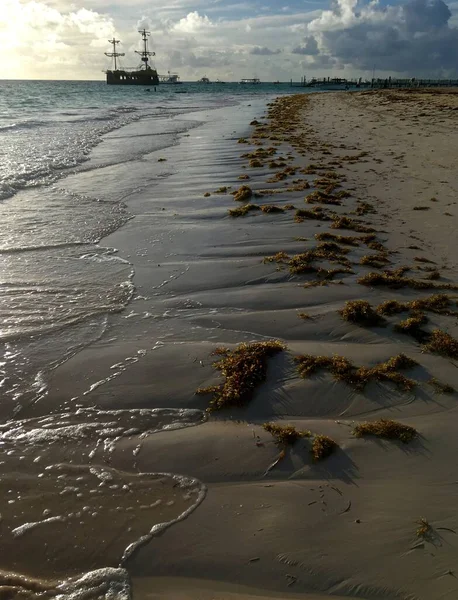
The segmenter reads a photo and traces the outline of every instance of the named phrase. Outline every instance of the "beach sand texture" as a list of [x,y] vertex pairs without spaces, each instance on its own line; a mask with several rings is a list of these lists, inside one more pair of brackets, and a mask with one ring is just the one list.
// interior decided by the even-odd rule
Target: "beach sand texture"
[[[162,499],[160,519],[171,522],[189,509],[187,516],[125,558],[122,564],[132,578],[134,599],[199,599],[336,598],[426,600],[457,599],[458,521],[457,425],[458,293],[457,215],[458,94],[409,90],[298,95],[275,100],[248,125],[240,125],[254,109],[245,105],[232,112],[240,121],[220,124],[221,140],[209,124],[195,129],[174,148],[161,151],[161,156],[182,165],[155,188],[153,199],[144,191],[129,208],[136,217],[105,240],[133,261],[137,296],[124,313],[114,317],[108,334],[53,371],[46,403],[56,415],[67,411],[72,397],[82,410],[186,409],[179,430],[151,424],[144,439],[123,431],[112,453],[99,445],[88,459],[97,436],[50,449],[66,467],[66,480],[80,476],[79,488],[86,490],[86,471],[71,471],[70,462],[100,465],[121,485],[136,486],[135,474],[179,473],[188,478],[177,487],[170,474],[139,481],[138,497],[144,512],[132,523],[123,502],[103,488],[100,503],[110,509],[94,529],[85,523],[74,536],[74,543],[85,550],[74,554],[63,541],[40,562],[38,537],[22,535],[20,552],[14,540],[6,541],[4,568],[36,577],[61,578],[98,567],[118,567],[123,547],[146,532],[156,498]],[[279,339],[285,347],[265,360],[265,379],[237,399],[238,379],[226,391],[227,408],[205,412],[216,393],[196,394],[197,389],[221,385],[225,377],[212,363],[231,358],[240,343],[252,344]],[[403,440],[356,434],[358,424],[388,419],[416,430]],[[262,424],[292,425],[300,432],[310,432],[289,445],[278,444]],[[335,440],[330,456],[318,460],[311,452],[317,435]],[[61,522],[48,524],[47,536],[65,540]],[[31,406],[23,418],[41,418],[40,406]],[[45,476],[38,491],[54,502]],[[13,455],[16,473],[21,473],[21,458]],[[38,476],[39,462],[24,477]],[[227,349],[216,357],[211,354],[221,345]],[[21,431],[33,429],[33,421],[26,421]],[[113,529],[109,521],[120,504]],[[12,484],[3,480],[4,494]]]

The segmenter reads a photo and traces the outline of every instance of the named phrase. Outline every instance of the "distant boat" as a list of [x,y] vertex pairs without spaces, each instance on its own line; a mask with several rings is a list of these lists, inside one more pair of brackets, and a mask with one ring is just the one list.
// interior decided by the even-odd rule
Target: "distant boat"
[[178,74],[176,73],[172,73],[168,70],[167,75],[159,75],[159,79],[162,84],[172,84],[176,85],[178,84],[182,84],[182,83]]
[[222,81],[219,79],[218,78],[215,82],[215,83],[220,84],[224,84],[227,82]]
[[260,84],[261,82],[259,78],[255,77],[256,78],[244,78],[240,80],[240,84]]
[[106,82],[110,85],[146,85],[155,86],[159,84],[159,78],[156,69],[149,66],[149,58],[156,55],[148,50],[148,36],[151,34],[145,29],[139,31],[142,37],[143,45],[143,50],[135,52],[141,56],[142,65],[136,68],[130,69],[118,69],[117,59],[126,55],[116,51],[116,46],[121,42],[114,38],[108,41],[113,45],[113,52],[105,53],[106,56],[114,59],[114,69],[110,69],[106,70]]
[[279,80],[275,81],[272,83],[276,85],[280,84],[280,81]]
[[207,76],[203,76],[202,78],[198,80],[198,83],[206,84],[210,84],[211,83],[210,79]]

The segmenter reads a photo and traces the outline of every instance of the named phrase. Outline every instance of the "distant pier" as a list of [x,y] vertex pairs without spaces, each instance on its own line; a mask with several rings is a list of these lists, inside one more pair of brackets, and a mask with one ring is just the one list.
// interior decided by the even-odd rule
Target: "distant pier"
[[370,80],[335,78],[314,78],[308,81],[304,75],[299,83],[290,82],[291,87],[313,88],[331,90],[358,89],[389,89],[412,88],[421,88],[458,87],[458,79],[428,79],[406,78],[402,79],[394,78],[374,78]]

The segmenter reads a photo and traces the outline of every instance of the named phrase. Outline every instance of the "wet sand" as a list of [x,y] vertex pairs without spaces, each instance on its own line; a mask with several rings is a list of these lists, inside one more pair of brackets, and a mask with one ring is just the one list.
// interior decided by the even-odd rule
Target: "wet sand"
[[[455,424],[457,393],[439,394],[426,382],[433,377],[456,388],[458,380],[454,359],[425,351],[415,338],[395,331],[394,325],[409,314],[388,317],[386,327],[364,327],[343,320],[338,312],[348,300],[367,300],[374,307],[386,300],[410,301],[442,292],[458,299],[458,290],[412,289],[360,285],[358,279],[368,273],[409,266],[406,276],[438,286],[458,284],[456,217],[458,136],[458,95],[398,92],[315,94],[277,103],[270,122],[260,102],[214,112],[175,147],[159,152],[166,160],[163,180],[151,194],[142,191],[128,205],[135,218],[104,240],[134,264],[136,296],[123,314],[113,316],[105,336],[54,371],[47,397],[22,416],[29,418],[90,407],[106,410],[149,408],[206,410],[210,397],[196,395],[195,390],[221,382],[210,353],[218,346],[273,339],[281,339],[288,348],[270,360],[266,379],[246,406],[213,413],[202,424],[175,430],[160,430],[139,441],[135,434],[123,436],[109,455],[93,455],[93,463],[135,473],[177,473],[206,485],[206,497],[189,515],[140,548],[123,563],[133,581],[134,599],[173,598],[347,598],[422,599],[456,598],[458,585],[454,572],[458,551],[456,504],[458,472],[453,458],[458,448]],[[362,237],[364,233],[330,227],[331,221],[294,219],[295,210],[265,214],[259,210],[234,219],[227,211],[240,206],[229,193],[214,193],[223,185],[234,190],[247,183],[255,193],[249,202],[310,209],[317,205],[371,229],[384,250],[374,250],[361,241],[347,249],[348,272],[333,274],[324,286],[323,271],[292,275],[286,264],[262,260],[281,251],[291,257],[316,247],[319,233]],[[303,354],[344,356],[358,365],[372,366],[402,353],[419,363],[406,374],[417,384],[407,392],[387,382],[371,382],[363,390],[334,379],[324,369],[307,379],[300,378],[294,357]],[[271,470],[280,450],[261,424],[273,420],[332,437],[339,445],[333,455],[319,462],[312,459],[309,439],[299,440]],[[390,418],[416,428],[420,435],[411,444],[352,435],[355,422]],[[333,205],[303,203],[321,177],[335,171],[340,190],[352,195]],[[262,147],[275,147],[274,161],[281,155],[295,170],[276,183],[267,181],[284,168],[269,169],[269,158],[253,169],[244,155]],[[62,577],[100,565],[102,532],[94,532],[92,551],[98,560],[87,565],[81,556],[68,572],[56,561],[51,574]],[[457,316],[427,312],[426,332],[438,327],[457,338]],[[14,564],[18,571],[37,576],[29,567],[33,543]],[[359,261],[368,254],[387,257],[382,267],[365,266]],[[181,497],[166,520],[171,520],[186,508]],[[421,517],[430,524],[426,537],[416,535]],[[312,186],[307,190],[285,191],[305,182]],[[105,566],[118,567],[114,550]],[[248,126],[253,116],[269,126]],[[86,461],[92,444],[78,449]],[[433,268],[440,273],[436,279],[427,279]],[[166,505],[174,487],[162,495]],[[269,188],[283,193],[259,194]],[[243,135],[250,143],[236,143]]]

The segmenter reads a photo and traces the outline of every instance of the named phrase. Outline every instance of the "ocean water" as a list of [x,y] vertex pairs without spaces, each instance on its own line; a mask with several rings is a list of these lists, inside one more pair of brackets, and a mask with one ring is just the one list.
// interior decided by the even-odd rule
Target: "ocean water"
[[[107,86],[104,82],[39,82],[0,81],[0,295],[0,494],[5,500],[0,511],[2,534],[0,573],[0,591],[15,588],[20,597],[36,599],[43,593],[55,598],[131,598],[125,563],[133,551],[165,528],[183,519],[204,500],[206,486],[185,474],[135,472],[144,439],[159,432],[198,425],[205,419],[201,410],[161,408],[144,409],[92,408],[81,399],[120,376],[144,357],[146,350],[138,349],[110,367],[108,375],[94,382],[79,398],[67,398],[49,415],[46,402],[52,370],[105,335],[111,317],[125,310],[136,297],[133,262],[104,239],[130,222],[129,200],[166,178],[172,166],[162,166],[156,158],[201,124],[206,111],[256,101],[260,106],[274,95],[300,90],[287,85],[189,84],[159,86],[156,92],[140,87]],[[25,556],[41,554],[44,543],[47,563],[55,565],[58,572],[66,572],[66,565],[80,565],[70,577],[49,583],[52,573],[24,571]],[[118,447],[124,452],[127,443],[131,464],[128,471],[113,466],[110,460]],[[116,544],[104,539],[106,530],[115,519],[121,523]],[[106,543],[106,558],[100,562],[93,558],[101,553],[89,543],[96,538]]]
[[[185,117],[196,111],[234,105],[243,100],[299,90],[288,85],[190,84],[159,86],[156,92],[140,87],[107,86],[104,82],[1,81],[0,86],[0,252],[1,278],[0,339],[2,346],[0,357],[0,415],[7,417],[18,415],[44,393],[44,368],[50,369],[103,334],[107,316],[123,309],[133,296],[132,270],[128,260],[119,256],[115,248],[105,247],[100,241],[131,218],[125,201],[132,193],[149,186],[156,175],[137,174],[130,165],[155,151],[175,145],[178,136],[199,124]],[[125,165],[125,176],[106,181],[109,166]],[[87,185],[66,185],[83,173]]]

